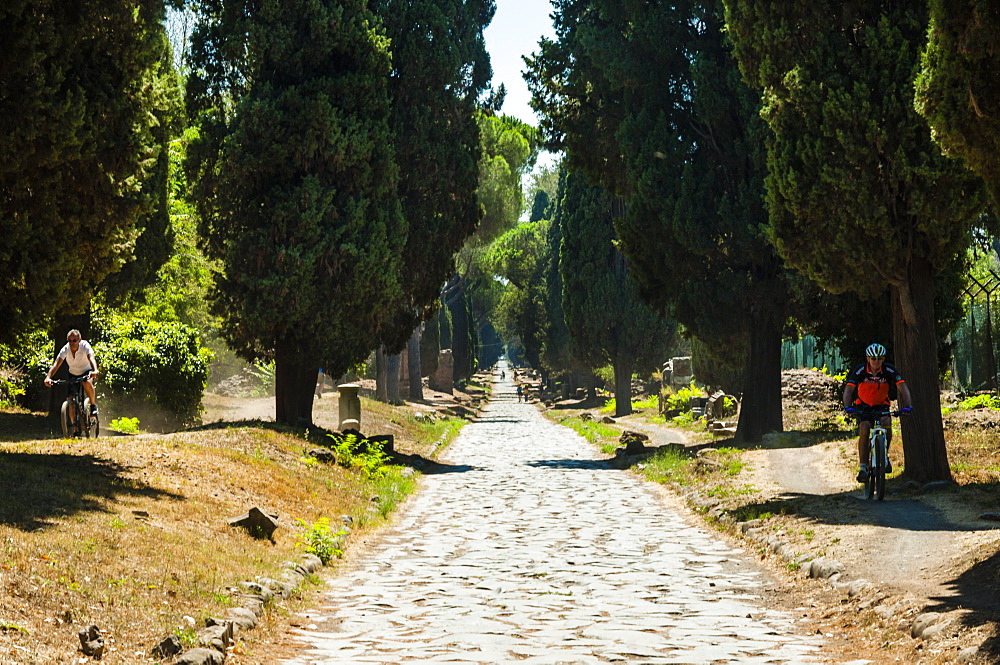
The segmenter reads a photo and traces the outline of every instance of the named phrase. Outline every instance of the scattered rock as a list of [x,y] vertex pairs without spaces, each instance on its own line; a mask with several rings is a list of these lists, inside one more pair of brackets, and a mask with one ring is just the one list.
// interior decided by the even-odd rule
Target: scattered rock
[[322,462],[331,463],[335,461],[335,456],[332,451],[326,448],[314,448],[308,452],[308,455]]
[[925,631],[941,619],[942,615],[934,612],[926,612],[917,616],[912,622],[910,632],[912,638],[922,638]]
[[861,594],[866,589],[870,587],[871,583],[865,579],[858,579],[851,582],[848,587],[848,596],[853,598]]
[[175,661],[175,665],[224,665],[224,655],[215,649],[199,647],[185,652]]
[[844,565],[837,561],[823,557],[812,560],[809,569],[809,578],[826,579],[837,573],[842,573],[844,569]]
[[258,508],[254,506],[244,515],[227,520],[230,526],[243,528],[247,530],[249,534],[255,538],[273,540],[273,532],[277,529],[278,525],[277,516],[268,515]]
[[79,631],[78,635],[81,645],[81,651],[86,655],[94,658],[98,660],[102,658],[104,650],[104,640],[99,628],[95,625],[90,625]]
[[152,654],[154,658],[169,658],[181,652],[182,648],[180,640],[177,636],[172,634],[166,637],[152,649]]

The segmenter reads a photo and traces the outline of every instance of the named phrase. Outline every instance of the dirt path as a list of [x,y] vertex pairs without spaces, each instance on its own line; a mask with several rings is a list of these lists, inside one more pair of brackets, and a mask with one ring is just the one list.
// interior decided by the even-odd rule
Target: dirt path
[[825,555],[844,563],[849,577],[868,579],[888,590],[934,600],[945,604],[984,608],[997,605],[991,594],[978,596],[975,589],[955,584],[956,574],[979,549],[998,540],[996,524],[981,520],[974,510],[944,496],[929,494],[902,497],[891,489],[883,502],[867,500],[861,485],[855,482],[847,460],[852,459],[853,441],[755,451],[747,454],[755,468],[755,485],[760,484],[766,499],[798,500],[797,511],[812,521],[811,540],[822,545]]

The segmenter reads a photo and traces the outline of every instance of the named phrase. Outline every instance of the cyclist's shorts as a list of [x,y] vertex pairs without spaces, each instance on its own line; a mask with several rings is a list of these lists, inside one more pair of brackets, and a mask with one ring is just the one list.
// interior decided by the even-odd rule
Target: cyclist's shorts
[[873,424],[883,416],[889,413],[890,408],[887,404],[865,408],[857,417],[859,425],[866,421],[869,425]]
[[[70,397],[75,397],[82,386],[82,382],[75,382],[67,384],[67,395]],[[68,375],[71,380],[86,376],[90,374],[90,370],[81,375],[77,375],[70,373]]]

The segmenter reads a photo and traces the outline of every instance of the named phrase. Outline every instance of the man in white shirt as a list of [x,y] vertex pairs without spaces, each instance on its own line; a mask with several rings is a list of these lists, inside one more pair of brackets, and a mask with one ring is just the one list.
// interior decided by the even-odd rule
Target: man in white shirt
[[98,374],[98,368],[92,348],[88,341],[83,340],[79,330],[73,329],[67,333],[67,344],[58,352],[54,363],[48,372],[44,382],[47,387],[52,385],[52,377],[65,361],[71,379],[88,374],[87,378],[82,384],[90,401],[92,414],[98,414],[93,380]]

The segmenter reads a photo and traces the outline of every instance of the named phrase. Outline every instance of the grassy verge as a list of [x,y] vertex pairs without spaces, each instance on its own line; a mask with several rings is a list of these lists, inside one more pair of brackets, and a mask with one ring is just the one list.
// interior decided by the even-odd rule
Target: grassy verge
[[[81,663],[77,633],[85,625],[97,624],[106,638],[105,663],[152,662],[150,650],[169,633],[189,644],[207,617],[219,617],[235,602],[241,581],[279,576],[284,561],[297,560],[326,524],[335,533],[349,516],[355,534],[377,526],[414,488],[417,481],[400,467],[364,465],[341,457],[342,465],[318,462],[309,452],[319,447],[315,436],[261,422],[218,423],[206,428],[165,435],[105,436],[95,440],[51,439],[49,419],[39,414],[0,413],[0,433],[11,433],[0,444],[0,590],[0,663]],[[398,451],[430,459],[455,436],[465,421],[451,417],[428,422],[413,417],[422,407],[391,406],[363,400],[363,430],[370,434],[393,433]],[[260,628],[241,634],[227,664],[264,663],[267,649],[311,597],[308,585],[289,601],[274,604]],[[277,517],[280,525],[272,540],[258,539],[226,522],[255,506]],[[335,419],[335,400],[317,400],[316,421]]]

